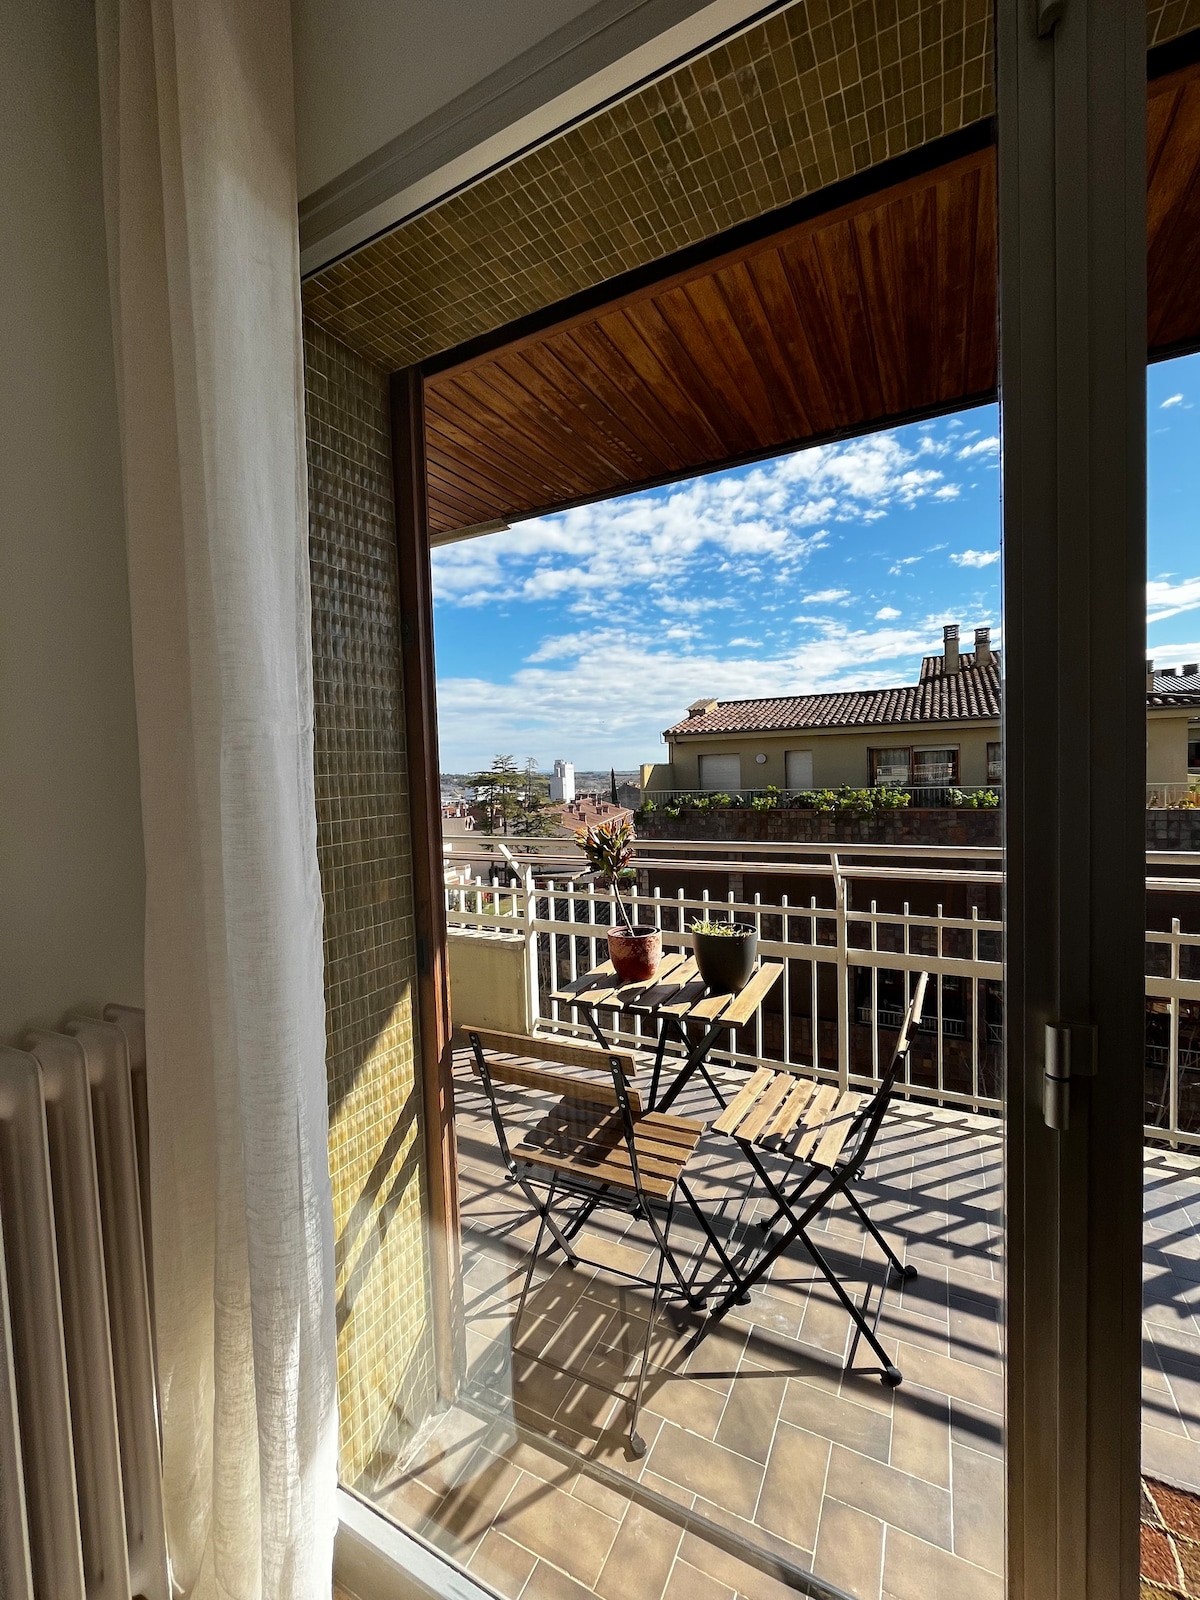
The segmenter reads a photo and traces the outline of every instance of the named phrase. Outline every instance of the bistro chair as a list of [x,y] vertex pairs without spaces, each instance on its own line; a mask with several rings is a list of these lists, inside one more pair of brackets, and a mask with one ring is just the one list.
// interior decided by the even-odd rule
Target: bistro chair
[[[687,1348],[692,1351],[734,1305],[747,1303],[750,1291],[794,1242],[800,1242],[849,1315],[856,1331],[845,1364],[851,1366],[860,1340],[864,1338],[879,1359],[881,1382],[893,1388],[902,1383],[902,1374],[885,1352],[876,1331],[890,1274],[903,1282],[917,1278],[916,1268],[901,1261],[852,1188],[863,1173],[898,1080],[905,1072],[912,1036],[920,1021],[929,974],[920,972],[889,1065],[875,1093],[869,1096],[767,1069],[756,1070],[712,1124],[713,1132],[733,1137],[761,1179],[777,1209],[762,1225],[768,1239],[758,1257],[745,1267],[731,1266],[723,1255],[724,1271],[708,1283],[704,1292],[710,1297],[722,1281],[730,1286],[695,1331]],[[809,1229],[841,1194],[884,1254],[887,1267],[872,1316],[869,1285],[861,1308],[850,1295],[822,1250],[813,1242]],[[761,1153],[787,1156],[789,1169],[782,1181],[771,1175]],[[788,1192],[792,1169],[798,1167],[801,1175]]]
[[[653,1290],[630,1419],[629,1442],[634,1457],[645,1455],[646,1445],[636,1430],[649,1355],[667,1268],[689,1306],[700,1306],[671,1246],[671,1229],[678,1197],[698,1211],[683,1174],[705,1128],[701,1121],[644,1111],[640,1092],[627,1081],[635,1071],[632,1053],[563,1039],[515,1036],[482,1029],[465,1029],[475,1067],[486,1095],[507,1177],[519,1187],[540,1220],[513,1321],[513,1349],[545,1235],[573,1269],[581,1262]],[[574,1242],[596,1209],[616,1210],[647,1222],[659,1257],[653,1280],[583,1257]],[[497,1094],[497,1084],[528,1090],[550,1102],[537,1122],[516,1121],[511,1098]]]

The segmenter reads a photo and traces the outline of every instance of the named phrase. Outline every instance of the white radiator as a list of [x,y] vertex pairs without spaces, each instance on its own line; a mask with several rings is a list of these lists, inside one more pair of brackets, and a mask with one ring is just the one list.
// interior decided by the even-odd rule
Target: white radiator
[[61,1032],[32,1030],[19,1049],[0,1047],[0,1600],[170,1600],[162,1508],[148,1257],[148,1191],[145,1179],[146,1119],[144,1026],[140,1011],[109,1006],[103,1020],[71,1016]]

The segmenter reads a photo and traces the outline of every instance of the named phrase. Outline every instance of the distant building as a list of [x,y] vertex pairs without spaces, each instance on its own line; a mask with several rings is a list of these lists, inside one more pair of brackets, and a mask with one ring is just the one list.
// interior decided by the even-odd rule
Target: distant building
[[569,803],[575,800],[575,771],[572,763],[556,760],[553,766],[553,771],[549,784],[549,796],[551,801]]
[[[1000,785],[1002,780],[1000,659],[986,628],[976,629],[973,652],[960,652],[957,625],[946,626],[943,655],[924,658],[918,684],[868,690],[723,702],[711,698],[694,701],[685,719],[665,731],[670,761],[642,771],[647,790],[736,792],[773,786],[785,791],[884,784],[933,793],[942,787]],[[1192,755],[1200,757],[1200,677],[1194,663],[1177,672],[1155,670],[1148,662],[1146,686],[1148,784],[1186,786]]]

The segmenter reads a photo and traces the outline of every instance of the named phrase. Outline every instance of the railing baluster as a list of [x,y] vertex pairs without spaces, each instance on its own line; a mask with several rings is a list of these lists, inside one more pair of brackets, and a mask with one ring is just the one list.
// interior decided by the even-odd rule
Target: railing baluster
[[[1174,1149],[1178,1145],[1179,1115],[1179,998],[1174,989],[1169,1000],[1169,1033],[1168,1056],[1170,1079],[1170,1120],[1171,1144]],[[1180,975],[1180,918],[1172,918],[1170,950],[1170,975],[1173,985],[1178,982]]]
[[[870,1004],[871,1012],[870,1027],[872,1078],[877,1082],[880,1076],[878,968],[873,962],[871,967],[870,990]],[[871,949],[873,953],[878,953],[878,920],[877,901],[873,898],[870,903],[871,919]]]

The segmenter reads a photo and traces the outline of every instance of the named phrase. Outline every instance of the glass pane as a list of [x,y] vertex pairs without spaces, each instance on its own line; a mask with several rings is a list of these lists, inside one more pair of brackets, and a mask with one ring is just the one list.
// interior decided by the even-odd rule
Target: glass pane
[[1197,466],[1200,357],[1188,356],[1148,368],[1147,825],[1144,1316],[1142,1465],[1148,1492],[1143,1504],[1143,1575],[1158,1580],[1176,1559],[1192,1562],[1200,1501],[1200,1283],[1200,897],[1200,793],[1190,772],[1200,721],[1198,585],[1193,509],[1200,482]]
[[[810,53],[843,79],[856,57],[795,4],[742,40],[689,67],[674,88],[700,136],[680,192],[692,194],[715,140],[724,226],[859,174],[853,218],[789,215],[730,263],[719,237],[704,271],[495,351],[468,351],[425,379],[449,956],[455,1024],[453,1137],[461,1251],[448,1292],[435,1287],[446,1241],[430,1226],[411,1247],[436,1290],[429,1302],[357,1293],[359,1307],[396,1336],[389,1364],[346,1363],[354,1403],[393,1408],[354,1484],[400,1522],[513,1600],[675,1600],[811,1592],[810,1574],[862,1600],[1002,1594],[1004,1538],[1002,984],[998,407],[974,403],[994,384],[995,242],[989,27],[945,7],[929,14],[948,37],[911,58],[935,115],[911,117],[912,83],[878,98],[878,62],[901,46],[861,7],[862,84],[820,112],[840,121],[829,151],[801,132],[824,77],[796,71]],[[422,1174],[427,1218],[438,1179],[405,1125],[371,1172],[387,1229],[412,1225],[411,1194],[386,1161]],[[600,230],[629,242],[647,225],[673,248],[675,201],[613,189]],[[722,108],[731,94],[760,100],[749,123],[794,142],[763,168]],[[637,837],[630,861],[585,855],[577,830],[629,820]],[[958,130],[962,142],[897,176],[885,159]],[[586,176],[575,151],[602,123],[586,122],[551,185],[566,197]],[[675,123],[639,103],[618,109],[660,143]],[[509,223],[522,247],[543,220],[532,203]],[[594,162],[605,173],[630,141],[621,127]],[[408,1351],[421,1353],[410,1388],[392,1380]],[[593,239],[584,227],[554,271]],[[693,92],[711,70],[721,95]]]
[[905,748],[873,749],[869,751],[870,779],[872,783],[891,786],[906,786],[910,784],[912,772],[912,750]]

